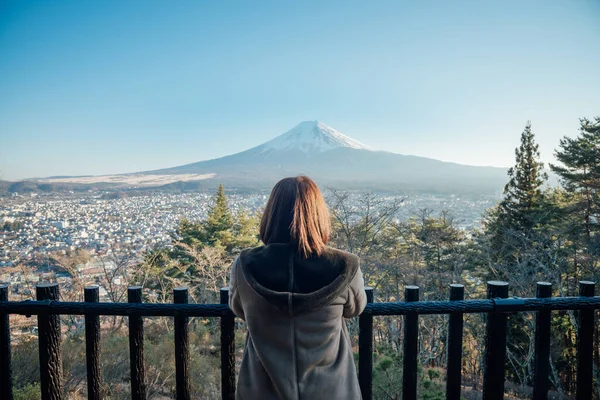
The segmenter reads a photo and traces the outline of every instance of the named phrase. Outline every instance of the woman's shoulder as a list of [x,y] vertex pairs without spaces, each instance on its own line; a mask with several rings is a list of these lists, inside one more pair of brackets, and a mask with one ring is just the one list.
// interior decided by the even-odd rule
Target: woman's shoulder
[[359,263],[359,257],[353,253],[340,249],[327,246],[325,250],[322,255],[323,257],[328,258],[335,262],[335,261],[340,262],[340,261],[348,263]]

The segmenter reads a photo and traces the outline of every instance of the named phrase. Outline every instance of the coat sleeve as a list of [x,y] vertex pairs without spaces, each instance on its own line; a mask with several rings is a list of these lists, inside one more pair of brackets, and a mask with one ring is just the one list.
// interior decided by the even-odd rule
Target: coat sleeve
[[364,280],[362,272],[359,267],[354,277],[349,286],[348,294],[348,298],[344,306],[343,315],[346,318],[351,318],[356,316],[360,314],[364,309],[366,307],[367,301],[366,295],[364,287]]
[[240,296],[238,288],[238,281],[239,262],[239,257],[237,257],[232,264],[230,275],[229,298],[229,306],[235,315],[244,320],[245,320],[245,317]]

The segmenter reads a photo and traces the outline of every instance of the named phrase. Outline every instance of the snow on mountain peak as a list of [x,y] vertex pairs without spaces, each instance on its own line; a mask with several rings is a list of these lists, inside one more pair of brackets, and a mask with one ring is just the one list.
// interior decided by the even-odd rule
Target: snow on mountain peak
[[287,150],[299,150],[306,153],[322,152],[338,148],[347,148],[371,150],[371,148],[318,121],[306,121],[299,124],[287,132],[262,145],[262,152],[271,152]]

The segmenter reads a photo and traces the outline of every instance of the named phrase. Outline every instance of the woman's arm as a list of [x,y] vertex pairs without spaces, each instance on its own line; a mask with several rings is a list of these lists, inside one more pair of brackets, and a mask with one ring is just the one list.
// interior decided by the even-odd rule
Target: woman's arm
[[359,266],[355,276],[349,285],[348,298],[344,307],[343,316],[346,318],[351,318],[356,316],[360,314],[364,309],[366,307],[367,301],[366,295],[364,287],[364,280],[362,272]]
[[232,264],[230,275],[229,300],[229,306],[235,315],[244,320],[245,320],[245,317],[238,289],[238,278],[239,262],[239,257],[236,257]]

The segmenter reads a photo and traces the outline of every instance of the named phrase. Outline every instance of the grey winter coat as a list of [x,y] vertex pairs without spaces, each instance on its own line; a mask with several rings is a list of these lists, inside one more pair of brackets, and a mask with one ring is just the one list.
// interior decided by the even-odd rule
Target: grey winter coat
[[265,246],[244,250],[232,265],[229,304],[234,313],[247,322],[247,338],[236,391],[236,399],[253,400],[261,399],[304,400],[346,400],[361,399],[356,370],[346,324],[343,318],[351,318],[361,313],[366,305],[363,276],[360,270],[358,256],[328,247],[321,256],[307,259],[301,258],[290,244],[270,244]]

